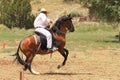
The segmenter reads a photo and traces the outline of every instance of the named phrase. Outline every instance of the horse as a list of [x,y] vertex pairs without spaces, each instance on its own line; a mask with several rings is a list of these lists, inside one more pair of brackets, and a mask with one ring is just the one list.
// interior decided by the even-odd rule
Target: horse
[[[37,36],[38,34],[37,33],[26,37],[20,41],[17,51],[13,56],[17,57],[13,60],[16,61],[16,60],[22,65],[23,65],[24,68],[23,68],[26,72],[27,68],[32,74],[38,74],[40,73],[35,71],[31,68],[31,64],[33,60],[33,58],[34,58],[36,54],[44,55],[47,54],[52,54],[49,52],[46,51],[48,50],[43,49],[45,47],[43,45],[43,48],[42,47],[42,43],[46,45],[46,44],[42,42],[47,40],[45,39],[42,40],[44,41],[40,40],[38,42]],[[76,31],[75,30],[72,22],[72,17],[70,15],[67,15],[63,16],[57,19],[53,26],[51,27],[53,28],[50,28],[51,33],[56,41],[54,42],[58,43],[56,45],[58,49],[57,51],[64,57],[64,59],[62,63],[63,64],[58,65],[57,69],[58,67],[58,69],[65,65],[66,63],[69,52],[65,47],[66,43],[66,39],[65,41],[67,31],[72,32]],[[19,50],[20,50],[25,56],[25,60],[21,58],[23,57],[21,55],[20,57]],[[41,38],[43,37],[39,35],[40,39]]]

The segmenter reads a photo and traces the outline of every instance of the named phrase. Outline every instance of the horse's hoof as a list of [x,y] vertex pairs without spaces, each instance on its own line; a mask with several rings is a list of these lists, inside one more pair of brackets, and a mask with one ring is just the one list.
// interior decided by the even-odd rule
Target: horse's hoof
[[36,72],[31,74],[38,75],[41,73],[37,72]]
[[41,74],[40,73],[35,71],[36,70],[31,69],[31,73],[35,75]]

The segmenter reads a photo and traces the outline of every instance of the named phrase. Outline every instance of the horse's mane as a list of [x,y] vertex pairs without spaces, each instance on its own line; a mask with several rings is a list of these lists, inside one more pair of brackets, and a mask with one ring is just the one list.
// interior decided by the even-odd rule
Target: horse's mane
[[52,27],[53,29],[55,27],[60,28],[60,24],[64,21],[71,19],[71,17],[64,15],[66,16],[63,16],[57,19],[55,23]]
[[52,27],[51,29],[54,33],[55,32],[59,34],[63,34],[59,31],[61,23],[64,21],[71,19],[71,17],[67,16],[63,16],[59,18],[58,18],[55,23]]

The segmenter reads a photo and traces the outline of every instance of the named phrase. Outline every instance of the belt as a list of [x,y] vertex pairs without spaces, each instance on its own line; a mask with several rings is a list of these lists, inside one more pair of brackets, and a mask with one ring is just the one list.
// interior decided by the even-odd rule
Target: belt
[[40,26],[36,26],[38,27],[34,27],[37,28],[44,28]]

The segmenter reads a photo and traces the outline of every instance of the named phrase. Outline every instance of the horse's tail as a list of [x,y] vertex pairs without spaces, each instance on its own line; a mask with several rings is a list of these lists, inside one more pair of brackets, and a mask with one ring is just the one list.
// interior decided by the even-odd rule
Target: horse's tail
[[20,64],[24,65],[25,64],[24,60],[22,60],[19,54],[20,46],[21,42],[20,42],[16,53],[11,56],[16,56],[16,57],[13,62],[15,62],[17,60]]

